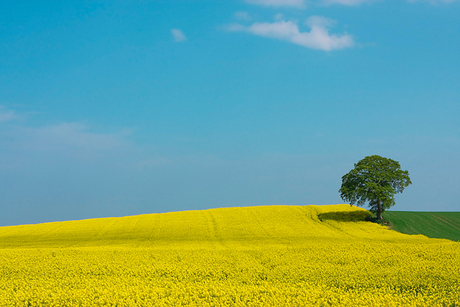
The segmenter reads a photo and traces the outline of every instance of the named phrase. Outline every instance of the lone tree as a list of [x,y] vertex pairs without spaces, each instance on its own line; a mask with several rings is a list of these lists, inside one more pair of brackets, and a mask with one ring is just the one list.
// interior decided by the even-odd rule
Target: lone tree
[[361,207],[368,200],[371,211],[377,213],[377,219],[382,219],[382,214],[384,210],[389,208],[395,204],[394,194],[402,192],[404,188],[411,184],[408,171],[406,170],[401,170],[399,162],[376,155],[366,157],[355,164],[353,169],[342,177],[342,184],[339,190],[340,195],[344,201],[350,202],[350,205],[356,204]]

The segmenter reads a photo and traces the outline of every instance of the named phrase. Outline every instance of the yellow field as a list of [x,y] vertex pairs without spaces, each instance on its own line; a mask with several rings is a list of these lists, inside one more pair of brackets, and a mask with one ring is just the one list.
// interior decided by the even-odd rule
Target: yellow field
[[362,221],[367,214],[365,210],[347,205],[329,206],[270,206],[218,209],[88,220],[5,227],[0,227],[0,306],[159,306],[164,305],[231,306],[460,306],[460,242],[404,235],[375,224]]

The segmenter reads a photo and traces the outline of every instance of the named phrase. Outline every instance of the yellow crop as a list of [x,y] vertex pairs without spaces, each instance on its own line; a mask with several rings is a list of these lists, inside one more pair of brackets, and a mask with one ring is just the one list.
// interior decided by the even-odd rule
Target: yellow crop
[[0,306],[216,306],[460,306],[460,242],[405,235],[375,224],[362,221],[368,212],[362,209],[345,205],[329,206],[270,206],[218,209],[51,223],[32,225],[0,227]]

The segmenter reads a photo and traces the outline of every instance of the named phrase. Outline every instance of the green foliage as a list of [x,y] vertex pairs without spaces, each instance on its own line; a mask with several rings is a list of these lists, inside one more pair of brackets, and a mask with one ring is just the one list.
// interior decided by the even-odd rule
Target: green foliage
[[433,238],[443,238],[455,241],[460,241],[460,212],[417,212],[395,211],[386,211],[383,217],[391,222],[391,229],[407,234],[421,234]]
[[401,170],[399,162],[376,155],[366,157],[355,164],[353,169],[342,177],[342,184],[339,192],[343,200],[347,201],[352,205],[362,206],[369,201],[369,206],[372,212],[377,213],[377,218],[382,219],[381,213],[395,204],[394,194],[400,193],[411,183],[408,171]]
[[359,210],[355,211],[335,211],[324,213],[318,214],[318,219],[321,221],[331,220],[339,222],[355,222],[364,221],[368,220],[371,214],[369,211],[365,210]]
[[379,224],[383,226],[391,227],[392,225],[391,221],[390,221],[384,217],[382,219],[378,219],[375,213],[368,215],[365,220],[371,222]]

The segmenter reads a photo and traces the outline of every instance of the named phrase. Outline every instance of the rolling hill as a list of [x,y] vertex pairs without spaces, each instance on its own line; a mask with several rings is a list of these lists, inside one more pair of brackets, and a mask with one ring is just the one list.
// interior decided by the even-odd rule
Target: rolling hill
[[344,205],[323,206],[270,206],[227,208],[48,223],[41,224],[0,227],[0,306],[287,306],[456,306],[460,304],[460,243],[442,239],[431,239],[425,236],[403,234],[378,224],[364,221],[370,213],[361,208]]
[[0,247],[26,247],[55,246],[60,247],[83,246],[122,245],[140,246],[153,244],[160,245],[182,244],[196,242],[203,244],[209,244],[230,242],[251,243],[260,241],[269,242],[300,242],[309,238],[353,238],[357,236],[370,237],[370,230],[380,232],[382,237],[389,236],[384,228],[363,221],[369,213],[363,209],[346,205],[320,206],[290,206],[280,205],[275,206],[240,207],[187,211],[120,217],[91,219],[16,226],[0,227]]

